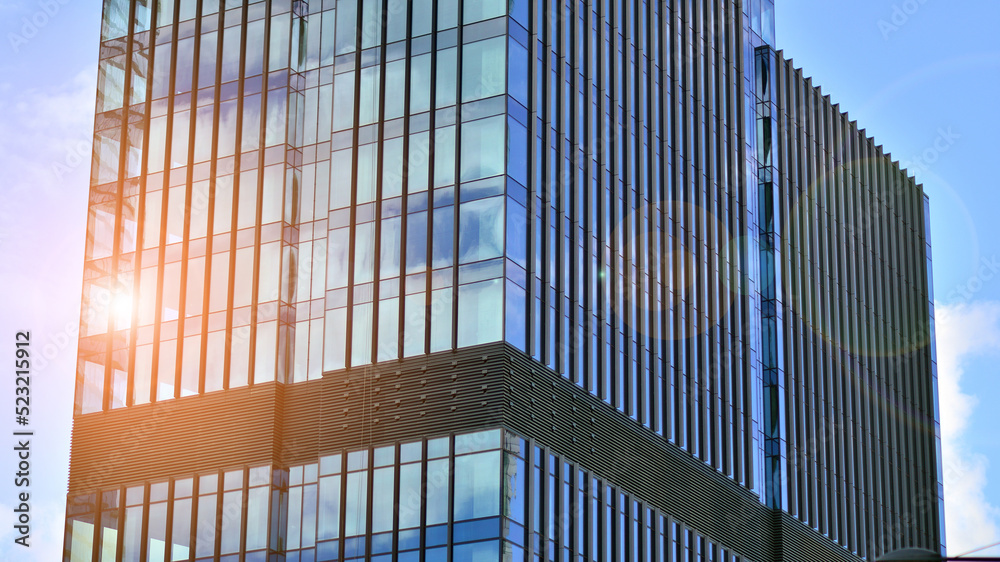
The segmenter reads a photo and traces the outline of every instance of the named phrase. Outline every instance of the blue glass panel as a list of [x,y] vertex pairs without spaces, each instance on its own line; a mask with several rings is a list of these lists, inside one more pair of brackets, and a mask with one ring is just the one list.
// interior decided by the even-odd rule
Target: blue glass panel
[[317,562],[321,562],[334,561],[339,559],[339,541],[332,541],[322,542],[317,545],[316,552],[316,558]]
[[426,528],[426,546],[437,546],[446,544],[447,540],[447,525],[430,526]]
[[499,537],[499,532],[500,518],[492,518],[474,521],[455,523],[453,530],[453,543],[469,542],[477,540],[490,539]]
[[461,181],[464,182],[502,174],[505,162],[505,143],[497,141],[505,136],[505,121],[502,115],[463,124],[462,135],[462,144]]
[[499,541],[491,541],[489,542],[475,543],[453,546],[453,559],[465,562],[496,562],[499,558]]

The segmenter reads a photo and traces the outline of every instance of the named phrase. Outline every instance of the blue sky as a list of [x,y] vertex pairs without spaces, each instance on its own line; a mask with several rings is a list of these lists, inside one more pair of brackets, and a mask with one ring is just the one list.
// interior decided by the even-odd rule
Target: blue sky
[[[1000,139],[1000,42],[996,41],[1000,2],[985,0],[946,2],[942,0],[776,0],[778,46],[916,175],[931,196],[938,325],[938,352],[945,440],[950,551],[957,554],[1000,540],[1000,441],[995,436],[1000,423],[1000,409],[989,407],[1000,400],[995,366],[1000,358],[1000,220],[1000,181],[993,170]],[[0,290],[0,337],[12,343],[0,345],[0,364],[11,365],[15,330],[32,329],[36,356],[33,382],[32,549],[12,548],[12,487],[5,477],[0,484],[0,560],[58,560],[60,551],[78,317],[100,19],[99,3],[62,0],[0,0],[0,264]],[[12,403],[13,386],[6,383],[0,394]],[[0,416],[6,436],[12,428],[10,416]],[[11,458],[0,454],[3,466]]]

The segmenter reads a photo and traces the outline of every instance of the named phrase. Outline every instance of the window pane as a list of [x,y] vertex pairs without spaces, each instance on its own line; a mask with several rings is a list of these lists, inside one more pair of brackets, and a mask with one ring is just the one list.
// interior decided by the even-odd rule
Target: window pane
[[499,542],[494,541],[456,545],[453,550],[453,559],[468,562],[491,562],[499,559]]
[[405,304],[403,352],[406,357],[422,354],[425,348],[425,319],[426,305],[424,291],[419,293],[406,296]]
[[455,457],[455,521],[484,517],[491,517],[500,514],[500,451],[473,454]]
[[528,50],[511,37],[509,44],[510,52],[508,64],[508,72],[509,80],[508,93],[523,106],[527,107],[528,103],[529,79],[531,75],[529,63],[530,60]]
[[438,128],[435,133],[434,180],[434,187],[440,187],[450,185],[455,183],[455,126]]
[[174,90],[175,94],[185,93],[191,91],[194,71],[194,47],[195,39],[191,37],[177,41],[177,57],[175,71],[175,81]]
[[436,105],[438,108],[450,106],[456,104],[456,99],[457,81],[456,77],[457,65],[457,48],[450,48],[438,51],[437,56],[436,99]]
[[406,246],[407,250],[406,265],[406,273],[417,273],[425,270],[427,262],[427,212],[421,212],[408,215],[407,220],[407,233]]
[[418,37],[431,32],[432,16],[432,0],[412,0],[413,7],[412,26],[412,37]]
[[386,140],[383,145],[382,182],[383,180],[382,193],[383,198],[389,198],[396,197],[402,194],[403,137],[397,137],[397,138]]
[[66,550],[70,555],[68,559],[73,562],[91,560],[93,546],[94,528],[94,516],[91,514],[85,515],[75,516],[67,522]]
[[361,69],[361,88],[359,96],[359,125],[366,125],[374,122],[378,119],[379,111],[380,81],[380,67],[376,66]]
[[495,96],[504,93],[506,65],[506,41],[504,37],[496,37],[487,40],[468,44],[463,47],[463,78],[462,89],[464,102]]
[[395,501],[394,492],[394,467],[380,468],[374,471],[372,517],[372,533],[378,533],[392,530]]
[[458,23],[457,19],[458,9],[458,0],[438,0],[438,31],[456,27]]
[[406,61],[403,59],[386,64],[386,75],[385,118],[386,120],[398,118],[403,115],[405,97],[398,94],[405,91],[405,79]]
[[454,262],[453,258],[454,252],[454,206],[445,206],[433,210],[433,226],[432,267],[436,269],[452,266]]
[[432,291],[431,308],[431,331],[430,352],[451,349],[453,289],[449,288]]
[[463,19],[465,24],[472,23],[505,15],[507,0],[464,0],[464,6]]
[[198,393],[200,374],[201,340],[201,335],[188,336],[184,339],[181,375],[181,397],[190,396]]
[[375,144],[369,144],[358,147],[357,201],[358,204],[370,202],[374,200],[377,175],[376,160],[377,153]]
[[221,82],[224,83],[235,80],[239,77],[241,58],[241,27],[235,26],[224,29],[223,37],[223,55],[221,68],[222,74]]
[[357,226],[355,233],[355,252],[354,257],[355,261],[354,282],[358,284],[372,282],[374,273],[374,246],[375,224],[374,222],[362,224]]
[[494,197],[461,204],[460,210],[459,251],[459,263],[468,263],[500,257],[503,253],[504,236],[503,229],[503,197]]
[[166,534],[166,524],[167,506],[166,502],[161,502],[150,505],[148,528],[147,559],[148,562],[163,562],[165,558]]
[[357,17],[357,0],[339,0],[337,4],[336,54],[339,55],[354,51],[356,48],[356,31],[358,26]]
[[142,521],[144,506],[128,507],[125,512],[124,538],[123,559],[128,560],[138,560],[140,556]]
[[509,135],[507,143],[508,155],[508,163],[507,172],[512,178],[523,186],[527,186],[528,160],[528,134],[526,128],[512,119],[508,119],[509,131]]
[[410,142],[407,175],[408,179],[407,192],[412,194],[427,190],[428,186],[429,164],[429,134],[426,132],[410,135]]
[[337,475],[329,477],[321,478],[319,484],[318,540],[338,538],[340,529],[341,485],[341,476]]
[[355,305],[353,309],[352,344],[351,348],[352,356],[352,365],[356,366],[370,364],[372,361],[371,353],[372,347],[372,325],[373,303],[367,303]]
[[499,341],[502,337],[503,301],[503,284],[499,279],[459,286],[458,335],[458,346],[463,347],[490,342]]
[[353,124],[354,120],[354,71],[342,73],[336,76],[334,83],[334,94],[333,131],[338,131],[350,128]]
[[98,113],[109,111],[121,108],[124,102],[124,83],[125,77],[124,62],[124,54],[101,61],[99,69],[97,108]]
[[502,174],[504,170],[505,150],[505,142],[497,142],[505,136],[505,121],[503,115],[463,124],[462,133],[461,178],[463,182]]
[[410,110],[411,114],[418,114],[429,110],[430,106],[430,89],[431,77],[430,73],[431,65],[431,54],[425,54],[413,58],[411,62],[410,104]]
[[380,253],[380,279],[387,279],[399,276],[400,268],[400,231],[401,221],[400,216],[382,220],[382,227]]
[[346,307],[326,312],[324,331],[324,370],[329,371],[345,368],[346,360]]
[[378,338],[378,347],[377,360],[384,361],[398,358],[398,344],[399,298],[389,298],[380,301],[379,311]]
[[232,491],[224,494],[223,499],[223,508],[221,540],[221,553],[226,554],[238,552],[241,532],[241,517],[240,515],[242,507],[242,491]]
[[175,561],[186,560],[190,558],[191,509],[192,507],[192,498],[188,498],[173,501],[172,540],[171,559]]
[[268,503],[269,488],[265,487],[257,487],[249,490],[249,494],[247,512],[247,528],[246,551],[266,548]]
[[244,74],[248,78],[262,73],[263,69],[264,44],[264,20],[247,23],[246,54],[246,60]]
[[403,465],[400,469],[399,527],[401,529],[415,528],[419,526],[420,520],[421,494],[421,467],[419,463]]
[[345,521],[345,533],[347,537],[357,536],[365,534],[367,526],[367,504],[368,476],[367,472],[356,472],[348,475]]
[[203,88],[215,84],[218,32],[210,32],[202,35],[199,58],[199,65],[198,78],[199,88]]
[[441,459],[427,462],[427,491],[425,497],[434,500],[427,502],[427,509],[426,524],[431,526],[448,522],[449,486],[449,459]]
[[381,43],[382,23],[382,0],[363,0],[362,5],[362,48],[367,48],[375,46]]

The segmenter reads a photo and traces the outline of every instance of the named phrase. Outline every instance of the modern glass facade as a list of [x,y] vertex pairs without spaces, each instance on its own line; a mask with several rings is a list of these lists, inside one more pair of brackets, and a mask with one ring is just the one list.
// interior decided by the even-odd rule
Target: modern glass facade
[[288,561],[370,560],[382,562],[522,560],[532,536],[548,537],[549,560],[639,560],[740,562],[743,558],[581,467],[506,431],[487,431],[338,453],[318,458],[318,462],[278,469],[266,466],[190,475],[77,497],[70,506],[67,551],[70,559],[88,559],[97,551],[99,560],[114,560],[119,551],[125,560],[213,560],[268,561],[281,551]]
[[[591,410],[656,443],[667,459],[678,452],[730,496],[795,519],[831,560],[866,558],[903,546],[944,547],[928,224],[922,189],[775,50],[771,0],[597,1],[566,0],[105,0],[66,547],[66,560],[447,560],[732,560],[803,555],[708,532],[588,461],[557,445],[568,430],[574,445],[599,433],[556,423],[580,413],[577,404],[551,407],[552,434],[528,433],[551,389],[586,395]],[[235,395],[246,401],[246,417],[275,430],[269,454],[248,443],[243,461],[236,446],[224,465],[202,467],[205,458],[94,475],[80,468],[98,453],[97,430],[163,411],[158,427],[189,429],[178,411],[228,425]],[[470,374],[431,386],[424,359],[449,356],[472,362],[481,349],[524,358],[530,367]],[[479,401],[495,418],[474,424],[456,404],[433,417],[419,410],[437,390],[455,399],[506,387],[507,376],[532,382],[527,394]],[[461,452],[460,437],[484,424],[531,438],[495,438],[493,454]],[[350,450],[347,431],[374,431],[383,433]],[[416,418],[378,413],[383,406],[410,407]],[[397,379],[393,400],[381,394],[383,376]],[[429,488],[432,464],[443,469],[441,488]],[[498,473],[482,481],[461,476],[465,463],[473,473]],[[419,500],[407,513],[401,501],[414,488]],[[289,413],[318,405],[315,421]],[[530,412],[517,416],[515,399],[530,399]],[[319,434],[317,445],[281,444]],[[670,481],[670,473],[649,472],[649,482]]]

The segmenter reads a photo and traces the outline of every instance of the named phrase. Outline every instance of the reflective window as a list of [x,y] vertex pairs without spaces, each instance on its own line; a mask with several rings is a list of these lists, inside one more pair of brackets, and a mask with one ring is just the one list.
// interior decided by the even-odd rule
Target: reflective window
[[464,45],[463,50],[462,87],[462,101],[466,102],[498,95],[504,92],[505,86],[506,64],[506,41],[504,37],[497,37],[486,40]]
[[460,206],[459,249],[459,263],[467,263],[500,257],[503,253],[504,236],[503,197],[494,197],[465,203]]
[[439,108],[450,106],[456,104],[457,88],[457,48],[440,49],[437,53],[436,96],[436,106]]
[[505,143],[498,141],[505,138],[505,120],[502,115],[463,124],[461,133],[462,139],[461,152],[461,182],[469,181],[501,174],[504,172],[505,154]]
[[507,0],[463,0],[463,23],[468,24],[505,15],[507,6]]
[[463,347],[502,340],[503,306],[503,284],[501,279],[494,279],[488,281],[459,286],[458,327],[458,346]]

